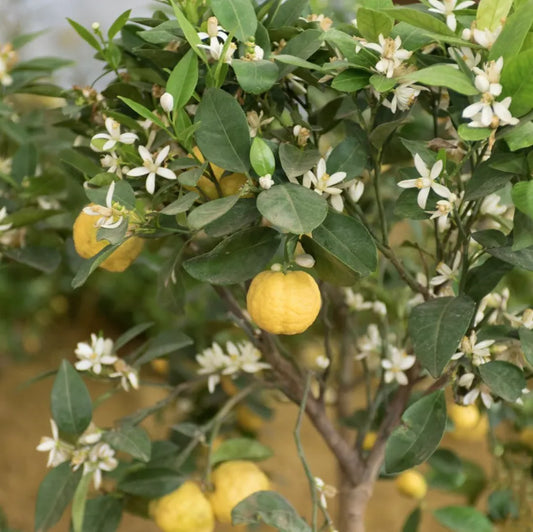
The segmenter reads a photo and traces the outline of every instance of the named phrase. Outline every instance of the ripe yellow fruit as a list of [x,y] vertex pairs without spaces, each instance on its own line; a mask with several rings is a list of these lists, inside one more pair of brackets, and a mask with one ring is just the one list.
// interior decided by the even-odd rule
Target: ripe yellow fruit
[[533,449],[533,426],[527,426],[521,431],[520,436],[520,442],[521,442],[525,445]]
[[[244,174],[232,173],[226,176],[223,176],[225,170],[210,162],[212,172],[219,185],[222,197],[238,194],[242,186],[248,181]],[[201,176],[197,183],[196,187],[210,200],[216,199],[221,197],[214,182],[206,176]],[[197,146],[193,147],[193,155],[202,163],[206,160]],[[194,190],[195,187],[185,187],[188,189]]]
[[311,326],[317,317],[321,307],[321,295],[317,284],[313,277],[306,272],[298,271],[283,272],[265,271],[257,275],[252,281],[247,296],[247,309],[255,323],[264,330],[274,334],[292,335],[301,333]]
[[368,451],[372,449],[377,439],[377,433],[374,431],[368,431],[365,436],[362,444],[362,448],[364,451]]
[[165,358],[159,358],[152,360],[150,363],[153,370],[160,375],[165,376],[167,376],[169,372],[169,360]]
[[240,502],[250,495],[256,492],[270,489],[270,483],[267,477],[255,463],[248,461],[230,461],[222,464],[213,472],[212,479],[214,490],[209,496],[209,500],[213,509],[216,519],[223,523],[231,523],[231,510]]
[[395,480],[396,487],[401,494],[414,499],[420,499],[424,498],[427,492],[427,484],[424,476],[417,471],[410,469],[400,474]]
[[150,514],[160,529],[166,532],[213,532],[215,527],[214,515],[210,503],[197,485],[193,482],[187,481],[179,488],[173,492],[159,499],[155,500],[150,503]]
[[488,417],[485,413],[484,415],[480,415],[478,422],[474,426],[470,428],[460,428],[456,427],[450,434],[454,439],[464,441],[478,441],[482,440],[486,438],[489,427]]
[[480,417],[480,413],[478,409],[475,405],[469,405],[465,406],[454,404],[448,408],[448,415],[453,422],[456,429],[461,430],[474,428],[479,423]]
[[[82,210],[75,221],[73,228],[73,235],[74,245],[77,252],[81,257],[87,259],[91,258],[105,248],[110,243],[106,240],[97,241],[97,234],[98,228],[94,225],[99,217],[84,213]],[[105,260],[99,265],[104,269],[114,272],[123,272],[135,260],[142,250],[144,244],[143,240],[137,237],[131,237],[121,245]]]

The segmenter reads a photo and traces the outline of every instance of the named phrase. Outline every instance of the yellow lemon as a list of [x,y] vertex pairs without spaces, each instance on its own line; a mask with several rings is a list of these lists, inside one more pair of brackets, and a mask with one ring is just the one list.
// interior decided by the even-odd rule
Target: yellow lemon
[[533,449],[533,426],[527,426],[521,431],[520,436],[520,441],[525,445]]
[[486,436],[488,431],[489,425],[488,419],[487,415],[480,415],[478,422],[472,427],[468,428],[460,428],[456,427],[450,434],[454,439],[465,441],[478,441],[483,440]]
[[[92,258],[110,243],[106,240],[97,241],[97,232],[98,228],[94,225],[99,217],[84,213],[82,210],[75,221],[73,228],[73,237],[75,249],[80,256],[86,259]],[[105,260],[99,265],[104,269],[114,272],[123,272],[135,260],[140,253],[144,245],[144,241],[137,237],[131,237],[121,245]]]
[[231,523],[231,510],[240,502],[250,495],[256,492],[270,489],[270,483],[267,477],[255,463],[247,461],[230,461],[222,464],[213,472],[212,479],[214,490],[209,497],[216,519],[223,523]]
[[173,492],[159,499],[155,500],[150,503],[150,514],[160,529],[166,532],[213,532],[215,525],[213,511],[209,502],[198,486],[193,482],[187,481],[179,488]]
[[150,364],[153,370],[160,375],[165,376],[167,376],[169,372],[169,360],[165,358],[158,358],[151,361]]
[[363,450],[368,451],[372,449],[377,439],[377,433],[374,431],[369,431],[365,436],[362,445]]
[[253,279],[247,294],[247,308],[254,322],[264,330],[274,334],[280,334],[291,335],[301,333],[311,326],[317,317],[321,307],[321,295],[316,281],[308,273],[300,271],[291,271],[287,273],[270,271],[263,271]]
[[479,423],[480,417],[480,413],[478,409],[475,405],[469,405],[465,406],[454,404],[448,408],[448,415],[453,422],[456,429],[472,429]]
[[427,492],[427,484],[423,475],[412,469],[410,469],[400,474],[395,480],[396,487],[401,494],[414,499],[420,499],[424,498]]

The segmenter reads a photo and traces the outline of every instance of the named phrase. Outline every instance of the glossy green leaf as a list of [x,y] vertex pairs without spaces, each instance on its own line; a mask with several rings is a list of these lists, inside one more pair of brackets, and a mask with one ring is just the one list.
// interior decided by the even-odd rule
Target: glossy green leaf
[[119,100],[120,99],[140,116],[151,121],[163,129],[167,129],[165,125],[160,118],[151,111],[141,104],[123,96],[119,96]]
[[174,110],[184,107],[189,101],[195,91],[198,80],[198,60],[196,54],[190,49],[177,64],[172,71],[168,79],[166,86],[166,91],[172,95],[174,99]]
[[489,137],[493,130],[489,128],[470,127],[466,124],[460,124],[458,129],[458,133],[461,139],[470,142],[485,140]]
[[67,17],[67,20],[69,23],[83,40],[85,41],[93,48],[97,51],[101,51],[101,46],[96,37],[88,30],[83,26],[75,21]]
[[6,257],[19,263],[29,266],[45,273],[51,273],[56,270],[61,262],[61,253],[56,249],[40,246],[29,245],[19,248],[8,248],[2,251],[2,254]]
[[[322,36],[323,32],[321,30],[313,29],[308,29],[300,33],[291,39],[283,49],[283,55],[291,55],[306,60],[310,57],[320,48],[323,41]],[[279,78],[282,78],[294,70],[296,66],[288,64],[284,64],[279,66]]]
[[466,74],[450,65],[442,64],[439,64],[424,68],[402,76],[402,81],[416,82],[423,83],[430,86],[440,86],[449,88],[461,94],[473,96],[480,94],[470,79]]
[[533,367],[533,330],[528,329],[524,327],[519,328],[519,336],[522,350],[527,361]]
[[418,532],[421,519],[421,511],[419,507],[418,507],[410,513],[405,522],[403,527],[402,532]]
[[368,145],[364,136],[357,137],[348,137],[334,148],[327,160],[327,172],[331,175],[336,172],[346,172],[346,180],[361,176],[361,174],[368,165],[369,151]]
[[384,37],[388,37],[393,27],[393,20],[386,14],[377,10],[363,7],[360,7],[357,11],[357,27],[363,37],[370,42],[378,42],[378,37],[381,33]]
[[271,88],[276,82],[279,76],[279,70],[276,64],[267,60],[249,61],[234,59],[231,64],[236,74],[238,83],[245,92],[256,95],[264,93]]
[[509,58],[505,61],[500,80],[503,87],[502,97],[512,96],[512,101],[509,109],[513,116],[519,117],[530,111],[533,107],[533,95],[530,89],[533,85],[533,49],[529,49]]
[[374,74],[369,78],[369,82],[376,91],[383,93],[389,92],[396,85],[397,81],[396,79],[387,77],[379,74]]
[[480,0],[476,14],[476,26],[481,30],[486,29],[486,28],[492,31],[502,24],[502,20],[506,19],[514,0]]
[[385,469],[388,474],[397,473],[413,467],[426,461],[437,448],[443,436],[446,425],[446,402],[443,390],[439,390],[421,398],[407,408],[402,416],[400,426],[393,431],[387,442],[385,452]]
[[257,524],[265,524],[281,532],[311,532],[310,528],[286,499],[276,492],[268,491],[259,491],[249,496],[237,504],[231,511],[233,525],[246,524],[250,525]]
[[114,349],[118,350],[122,347],[154,325],[154,322],[144,322],[136,325],[132,327],[124,333],[119,337],[117,339],[114,344]]
[[160,214],[169,215],[174,215],[186,212],[190,209],[199,198],[200,196],[197,192],[191,191],[182,196],[165,207],[160,211]]
[[204,63],[207,63],[207,59],[203,49],[197,45],[203,44],[198,35],[196,30],[178,6],[177,0],[169,0],[179,25],[186,39],[194,53],[196,53]]
[[409,318],[409,331],[417,358],[422,365],[434,378],[438,377],[457,349],[459,342],[468,329],[475,310],[475,304],[473,300],[465,296],[457,297],[443,297],[431,300],[414,308]]
[[447,36],[454,37],[455,33],[440,19],[428,13],[418,10],[405,7],[397,7],[393,9],[384,9],[383,12],[399,21],[405,22],[420,29]]
[[522,395],[522,391],[526,386],[526,381],[522,370],[518,366],[505,361],[498,360],[488,362],[479,366],[480,375],[485,384],[490,388],[493,393],[507,401],[512,402],[516,401]]
[[72,524],[73,532],[82,532],[83,530],[84,519],[87,497],[92,479],[93,474],[84,474],[82,477],[75,491],[72,504]]
[[227,213],[235,204],[239,198],[238,194],[225,197],[210,201],[199,206],[190,212],[187,220],[190,228],[193,230],[198,230]]
[[275,158],[271,149],[265,141],[259,137],[255,137],[252,143],[250,154],[250,158],[251,164],[254,170],[260,177],[268,174],[273,174],[275,170]]
[[195,124],[199,124],[196,134],[197,143],[202,153],[207,160],[228,171],[246,173],[250,166],[249,158],[250,144],[250,136],[246,117],[242,108],[232,96],[221,89],[211,88],[206,91],[196,113]]
[[513,238],[512,251],[518,251],[533,246],[533,218],[528,216],[517,209],[516,208],[513,219]]
[[493,257],[491,257],[481,265],[469,270],[465,285],[465,294],[477,302],[478,302],[495,288],[504,276],[513,269],[513,265]]
[[148,433],[142,427],[130,426],[126,426],[115,430],[104,432],[104,440],[111,445],[114,449],[128,453],[134,458],[146,462],[150,461],[151,451],[151,442]]
[[269,15],[267,25],[272,28],[277,28],[281,26],[287,26],[291,25],[301,16],[308,4],[310,0],[287,0],[284,2],[276,2],[275,8]]
[[202,281],[217,285],[237,284],[251,278],[263,270],[274,255],[280,245],[280,234],[273,229],[265,227],[253,227],[234,234],[224,240],[208,253],[186,260],[183,264],[184,269],[193,277]]
[[470,200],[480,199],[501,189],[513,178],[514,174],[509,172],[503,171],[492,167],[488,161],[480,164],[474,171],[471,178],[466,184],[465,199]]
[[47,473],[40,485],[38,490],[35,513],[35,532],[45,532],[54,526],[60,519],[66,508],[72,500],[78,484],[82,476],[82,470],[72,471],[71,467],[69,462],[64,462]]
[[515,206],[522,212],[532,218],[533,218],[533,181],[528,181],[524,182],[520,182],[515,184],[512,189],[512,199]]
[[438,509],[434,511],[434,516],[439,523],[454,532],[493,532],[494,528],[486,516],[474,508],[462,506],[449,506],[447,507]]
[[256,207],[256,203],[255,198],[240,198],[237,202],[228,212],[213,222],[204,227],[204,231],[210,236],[215,238],[228,235],[258,222],[260,218],[260,214]]
[[[135,192],[129,183],[123,179],[115,183],[115,188],[113,194],[113,201],[116,202],[130,210],[134,210],[136,205]],[[90,201],[99,205],[106,206],[106,198],[110,187],[89,188],[88,187],[84,189],[85,193]]]
[[271,449],[254,439],[246,438],[232,438],[222,442],[211,455],[211,464],[214,465],[225,461],[236,460],[246,460],[259,461],[270,457],[274,454]]
[[245,42],[255,35],[257,27],[257,20],[251,0],[209,0],[210,6],[221,25],[229,32],[234,34],[239,41]]
[[151,499],[161,497],[177,489],[184,481],[183,476],[170,469],[162,468],[146,468],[128,474],[118,483],[118,490],[129,494]]
[[118,16],[116,20],[112,24],[109,29],[107,33],[108,39],[112,40],[119,32],[125,25],[127,23],[131,13],[131,9],[128,9]]
[[93,257],[82,262],[82,264],[71,282],[71,286],[74,288],[78,288],[82,286],[93,271],[118,248],[120,244],[108,245]]
[[326,217],[328,210],[328,205],[325,199],[309,189],[292,183],[275,186],[268,190],[261,192],[257,198],[257,207],[261,214],[270,222],[282,230],[295,234],[309,233],[321,224]]
[[316,150],[307,150],[301,149],[291,144],[285,143],[281,143],[279,149],[279,155],[281,164],[284,171],[289,179],[303,175],[307,171],[313,168],[318,162],[320,158],[320,153]]
[[369,86],[369,73],[362,70],[348,69],[335,76],[331,86],[338,91],[352,93]]
[[51,408],[52,416],[60,431],[75,435],[80,435],[88,426],[92,417],[92,402],[87,388],[80,375],[67,360],[63,360],[55,379],[51,394]]
[[154,359],[180,350],[192,344],[192,340],[180,330],[168,330],[160,333],[149,341],[147,348],[143,355],[136,360],[134,366],[138,367]]
[[86,504],[83,526],[83,532],[116,532],[122,517],[122,504],[121,500],[109,495],[102,496],[88,500]]
[[512,244],[500,247],[487,247],[486,251],[493,256],[520,268],[529,271],[533,271],[533,246],[532,246],[518,250],[513,250]]

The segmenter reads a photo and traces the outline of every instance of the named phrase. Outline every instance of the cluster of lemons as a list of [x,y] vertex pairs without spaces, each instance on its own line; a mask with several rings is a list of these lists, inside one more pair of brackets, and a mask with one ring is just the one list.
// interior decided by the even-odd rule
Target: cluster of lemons
[[255,492],[270,489],[270,483],[267,477],[255,463],[248,461],[228,461],[217,467],[212,475],[213,491],[205,493],[200,489],[199,485],[192,481],[188,481],[175,491],[159,499],[152,501],[150,505],[150,514],[159,528],[165,532],[213,532],[215,525],[215,519],[222,523],[231,523],[231,511],[240,502]]

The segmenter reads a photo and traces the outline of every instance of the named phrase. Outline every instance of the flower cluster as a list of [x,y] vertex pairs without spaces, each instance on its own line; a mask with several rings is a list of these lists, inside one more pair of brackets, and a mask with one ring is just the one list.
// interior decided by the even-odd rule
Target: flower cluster
[[0,85],[4,86],[8,86],[13,83],[13,79],[9,72],[10,72],[17,60],[17,55],[12,45],[8,43],[0,47]]
[[317,194],[322,195],[328,198],[333,208],[341,213],[344,206],[342,195],[343,189],[336,186],[346,178],[346,172],[336,172],[330,175],[326,171],[326,158],[321,158],[317,164],[315,172],[307,171],[303,177],[303,184],[306,188],[313,189]]
[[255,348],[252,343],[247,341],[238,343],[226,342],[226,352],[218,343],[214,342],[211,347],[196,355],[196,359],[201,368],[197,372],[202,375],[209,375],[208,380],[208,389],[212,394],[216,386],[220,381],[220,375],[235,375],[240,372],[253,374],[264,369],[269,369],[270,365],[260,361],[261,355],[258,349]]
[[389,346],[389,351],[388,356],[381,361],[381,367],[385,370],[384,377],[384,381],[387,383],[391,383],[395,381],[400,385],[408,385],[408,378],[405,372],[414,366],[417,358],[413,355],[409,355],[404,351],[393,346]]
[[475,2],[471,0],[462,1],[458,4],[458,0],[428,0],[432,7],[428,10],[445,16],[447,26],[453,31],[455,31],[457,26],[457,20],[454,11],[458,10],[465,9],[475,4]]
[[370,43],[363,40],[360,41],[361,46],[379,53],[381,58],[374,67],[377,72],[383,74],[388,78],[395,77],[402,72],[403,63],[411,57],[412,52],[402,48],[402,42],[399,36],[394,39],[389,37],[385,38],[381,33],[378,37],[379,43]]
[[[207,32],[199,32],[198,36],[202,41],[208,39],[209,39],[209,45],[199,44],[198,47],[205,49],[209,52],[210,57],[215,61],[218,61],[224,52],[224,62],[230,64],[237,47],[233,41],[226,47],[226,43],[228,35],[218,23],[217,17],[211,16],[207,22]],[[227,51],[224,51],[225,46]]]
[[55,467],[69,460],[73,470],[77,470],[83,466],[83,475],[92,474],[95,489],[99,489],[101,485],[103,472],[114,470],[118,464],[114,449],[108,444],[102,441],[103,431],[91,423],[82,435],[72,444],[60,439],[58,428],[54,420],[50,420],[51,425],[52,437],[43,436],[36,450],[49,453],[47,467]]
[[125,391],[129,391],[131,388],[138,389],[139,385],[138,374],[137,370],[118,357],[114,352],[114,343],[111,339],[107,339],[97,336],[93,332],[90,343],[82,342],[78,343],[75,353],[79,360],[75,364],[75,368],[79,371],[88,371],[97,376],[104,376],[113,379],[120,379],[120,384]]

